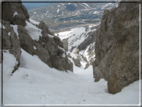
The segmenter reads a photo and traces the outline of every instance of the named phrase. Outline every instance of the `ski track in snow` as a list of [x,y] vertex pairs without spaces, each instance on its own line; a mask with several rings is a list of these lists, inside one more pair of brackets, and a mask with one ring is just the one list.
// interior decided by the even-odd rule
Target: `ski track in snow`
[[[124,88],[121,92],[114,95],[108,93],[107,90],[107,83],[106,81],[102,79],[98,82],[94,82],[92,72],[93,71],[91,65],[88,69],[84,70],[80,68],[74,66],[74,73],[68,71],[68,73],[51,68],[50,68],[39,59],[38,56],[32,56],[23,50],[22,49],[22,54],[20,59],[21,61],[20,67],[11,77],[7,78],[3,85],[4,85],[3,90],[3,98],[4,104],[138,104],[139,98],[139,81],[137,81],[127,87]],[[6,62],[10,59],[5,58]],[[6,65],[6,63],[4,63],[4,68]],[[6,54],[7,56],[7,53],[3,53]],[[8,56],[11,57],[13,56]]]

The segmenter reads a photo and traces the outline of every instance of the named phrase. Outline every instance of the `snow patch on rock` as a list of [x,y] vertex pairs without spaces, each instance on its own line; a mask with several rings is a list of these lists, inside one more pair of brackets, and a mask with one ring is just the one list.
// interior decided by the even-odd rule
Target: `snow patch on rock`
[[31,36],[32,39],[38,41],[39,40],[39,36],[42,36],[41,31],[43,31],[32,24],[30,22],[26,21],[26,25],[25,28],[30,36]]

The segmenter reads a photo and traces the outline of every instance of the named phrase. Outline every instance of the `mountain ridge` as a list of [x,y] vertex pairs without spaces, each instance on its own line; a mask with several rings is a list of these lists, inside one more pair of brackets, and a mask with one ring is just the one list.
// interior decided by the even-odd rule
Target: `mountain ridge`
[[[41,20],[45,22],[49,27],[50,25],[50,29],[54,30],[55,32],[64,28],[74,27],[79,25],[88,24],[96,23],[100,22],[101,17],[103,13],[104,9],[109,8],[107,9],[115,7],[119,4],[115,3],[62,3],[54,4],[54,2],[53,5],[48,6],[50,7],[43,7],[39,9],[38,8],[36,9],[30,10],[28,11],[31,18],[32,19],[37,21],[41,21]],[[71,8],[72,10],[74,6],[74,10],[72,12]]]

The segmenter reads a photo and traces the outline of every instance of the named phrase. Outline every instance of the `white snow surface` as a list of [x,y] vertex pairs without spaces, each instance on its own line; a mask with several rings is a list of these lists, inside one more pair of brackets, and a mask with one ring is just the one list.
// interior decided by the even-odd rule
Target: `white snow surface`
[[33,20],[30,18],[29,17],[30,22],[36,25],[39,25],[40,22],[38,22],[34,20]]
[[18,64],[18,61],[17,63],[16,59],[13,54],[9,53],[9,51],[8,50],[4,50],[3,55],[4,60],[3,61],[3,81],[4,83],[10,78],[11,72],[12,71],[14,70],[14,66]]
[[15,11],[13,15],[14,18],[15,16],[19,14]]
[[33,47],[36,51],[37,48],[34,46]]
[[49,37],[52,38],[55,36],[48,34]]
[[[69,38],[69,43],[70,43],[70,41],[72,41],[74,38],[78,38],[78,36],[80,36],[83,33],[85,32],[85,27],[77,27],[77,28],[74,28],[69,31],[64,31],[64,32],[61,32],[57,34],[59,35],[59,37],[62,41],[63,39]],[[75,46],[76,44],[74,44]],[[70,38],[69,37],[70,37]]]
[[30,22],[26,21],[26,25],[25,28],[30,36],[31,36],[32,39],[38,41],[39,40],[39,36],[42,36],[41,31],[43,31],[32,24]]
[[89,8],[91,8],[88,4],[84,3],[81,3],[85,5]]
[[8,33],[9,37],[11,33],[9,31]]
[[44,14],[47,15],[48,11]]
[[19,38],[18,34],[19,36],[18,29],[18,25],[11,25],[9,26],[13,27],[13,29],[16,34],[18,39],[19,39]]
[[58,8],[57,13],[59,13],[59,9]]
[[87,36],[88,32],[92,32],[96,30],[97,29],[91,30],[91,27],[97,26],[99,24],[95,24],[97,25],[90,26],[86,32],[86,28],[85,27],[81,27],[73,28],[70,30],[62,32],[60,32],[57,34],[55,35],[58,35],[61,40],[69,38],[68,39],[68,45],[69,51],[72,47],[76,46],[80,46],[78,45],[83,42],[89,35],[88,34]]
[[81,67],[85,68],[87,63],[82,57],[82,54],[86,59],[87,57],[88,62],[89,61],[93,59],[91,58],[95,56],[90,56],[90,52],[89,54],[88,51],[89,47],[93,44],[91,44],[84,50],[80,53],[80,51],[78,55],[77,51],[78,51],[77,47],[84,41],[85,41],[86,37],[87,39],[89,35],[87,34],[93,32],[97,29],[92,28],[98,25],[100,23],[96,23],[98,24],[91,25],[87,27],[81,27],[73,28],[70,30],[62,32],[60,32],[57,34],[55,35],[58,36],[61,40],[66,39],[68,39],[68,55],[69,53],[71,57],[77,59],[75,58],[79,57],[81,58],[80,63],[81,63]]
[[5,29],[5,27],[0,21],[0,28],[1,28]]
[[64,48],[63,48],[59,46],[57,47],[62,50],[63,50],[63,52],[62,57],[65,58],[66,57]]
[[58,37],[62,40],[67,38],[71,36],[72,35],[70,35],[72,31],[63,31],[65,32],[60,32],[57,34],[55,34],[60,36]]
[[82,4],[83,3],[78,3],[82,6],[86,8],[84,9],[88,9],[88,7],[87,6]]
[[71,29],[71,33],[68,34],[71,35],[67,37],[69,37],[68,40],[68,46],[69,50],[73,47],[79,46],[79,44],[80,44],[89,36],[88,33],[88,32],[92,32],[96,30],[97,29],[91,30],[91,28],[89,28],[86,32],[86,28],[84,27],[77,27],[79,28],[75,28]]
[[22,50],[20,61],[20,66],[18,70],[11,76],[8,75],[12,74],[9,72],[14,69],[13,68],[14,64],[15,66],[16,60],[13,55],[12,55],[8,52],[4,54],[4,64],[3,75],[6,79],[3,84],[3,101],[5,105],[8,104],[21,104],[22,106],[25,104],[40,104],[43,106],[46,104],[65,104],[63,105],[70,104],[82,105],[85,104],[118,104],[117,106],[120,104],[139,104],[139,82],[141,82],[141,80],[135,82],[126,87],[120,92],[114,95],[108,93],[107,90],[107,82],[103,79],[102,79],[98,82],[94,82],[93,75],[93,71],[91,65],[88,69],[84,70],[75,66],[74,67],[74,73],[68,71],[68,73],[51,68],[41,61],[38,57],[39,56],[32,56],[22,49],[21,52]]
[[96,11],[92,14],[98,14],[100,12]]

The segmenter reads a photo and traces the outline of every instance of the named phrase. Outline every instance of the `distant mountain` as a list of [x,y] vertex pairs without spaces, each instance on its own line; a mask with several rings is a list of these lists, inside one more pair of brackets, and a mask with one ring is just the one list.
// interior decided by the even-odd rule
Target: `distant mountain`
[[90,24],[95,23],[93,24],[100,22],[100,20],[102,16],[104,9],[109,9],[117,6],[119,4],[115,3],[55,3],[57,4],[53,3],[46,7],[37,8],[29,10],[29,14],[31,18],[32,19],[38,21],[44,21],[49,27],[50,25],[50,29],[52,29],[56,31],[59,31],[63,29],[71,28],[82,25],[86,24]]
[[27,2],[23,3],[22,3],[26,8],[28,10],[34,9],[35,8],[46,7],[50,5],[49,3],[35,3],[37,2],[33,3],[27,3],[29,2],[25,3]]

